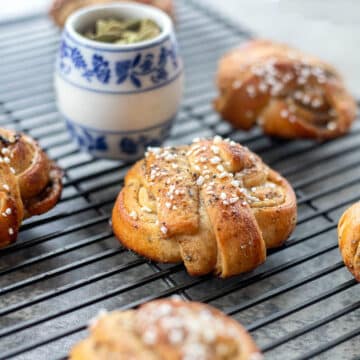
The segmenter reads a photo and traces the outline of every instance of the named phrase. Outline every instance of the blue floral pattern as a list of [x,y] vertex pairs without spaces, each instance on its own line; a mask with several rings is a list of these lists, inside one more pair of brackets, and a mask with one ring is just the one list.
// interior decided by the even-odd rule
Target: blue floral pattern
[[119,147],[121,152],[130,155],[142,154],[149,147],[156,147],[161,146],[164,139],[168,136],[171,126],[171,121],[164,126],[160,129],[160,133],[156,137],[147,135],[135,135],[131,137],[129,136],[124,136],[119,142]]
[[80,147],[88,150],[89,151],[93,151],[106,152],[109,148],[106,140],[105,135],[95,135],[90,133],[86,128],[78,126],[79,130],[70,121],[66,121],[66,126],[73,138],[75,138],[78,142]]
[[[144,87],[144,79],[148,79],[152,85],[157,85],[169,80],[169,75],[168,64],[172,64],[173,69],[176,70],[179,66],[175,44],[169,47],[161,46],[160,53],[155,55],[150,52],[146,54],[138,52],[130,59],[118,61],[113,64],[115,81],[118,85],[130,82],[136,90]],[[70,46],[67,41],[63,39],[60,47],[59,66],[60,71],[65,75],[69,75],[74,70],[79,71],[82,78],[86,79],[87,82],[91,82],[95,79],[102,84],[108,84],[112,76],[112,64],[102,55],[96,53],[92,54],[91,65],[87,64],[86,60],[80,50],[75,46]]]
[[100,82],[105,84],[109,82],[110,78],[110,75],[109,62],[104,60],[102,56],[94,54],[92,58],[92,69],[88,69],[82,74],[83,78],[84,76],[90,83],[92,79],[95,76]]
[[[65,74],[69,74],[72,70],[72,64],[75,69],[80,70],[81,76],[85,78],[90,83],[94,77],[100,82],[104,84],[110,83],[109,82],[111,74],[109,66],[109,62],[104,59],[102,55],[94,54],[93,53],[91,67],[88,67],[85,61],[83,56],[80,51],[77,47],[72,47],[63,39],[60,48],[60,70]],[[67,61],[68,58],[70,62]]]
[[99,130],[87,128],[79,124],[73,122],[66,118],[65,119],[66,125],[71,136],[78,143],[80,148],[84,149],[89,152],[103,156],[114,156],[110,154],[118,154],[117,157],[125,159],[129,158],[133,159],[141,157],[147,148],[160,146],[169,133],[172,125],[172,121],[169,121],[154,128],[139,130],[138,132],[130,133],[104,133]]
[[149,76],[153,84],[157,84],[163,81],[167,81],[169,76],[168,72],[166,68],[168,60],[170,59],[175,70],[178,66],[175,48],[168,49],[163,46],[160,51],[161,52],[157,60],[153,54],[149,53],[144,56],[139,52],[132,60],[127,60],[116,62],[116,66],[117,84],[122,84],[129,79],[136,88],[142,88],[142,83],[141,78],[145,76]]

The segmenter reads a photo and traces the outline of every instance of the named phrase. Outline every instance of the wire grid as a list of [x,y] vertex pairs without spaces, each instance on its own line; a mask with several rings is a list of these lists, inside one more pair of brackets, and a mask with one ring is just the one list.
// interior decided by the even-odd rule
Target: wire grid
[[86,335],[87,322],[101,309],[127,309],[156,298],[177,294],[187,299],[210,303],[237,319],[249,330],[268,359],[359,359],[360,321],[360,287],[345,268],[338,251],[336,229],[338,219],[343,210],[360,197],[360,124],[356,122],[350,135],[324,144],[307,141],[282,141],[263,136],[258,128],[246,133],[234,130],[214,113],[211,102],[216,94],[213,81],[218,59],[226,50],[247,40],[252,35],[193,1],[177,1],[178,35],[186,68],[186,85],[185,98],[167,144],[189,143],[196,136],[227,135],[260,154],[266,162],[289,179],[296,191],[299,201],[298,227],[284,247],[269,253],[266,263],[253,272],[225,280],[209,276],[194,278],[187,275],[182,265],[164,265],[151,263],[122,248],[113,236],[108,221],[114,200],[122,186],[123,178],[129,167],[119,162],[95,159],[86,153],[80,153],[72,142],[56,110],[52,82],[54,58],[59,40],[58,30],[44,17],[37,17],[1,27],[0,39],[0,126],[27,132],[36,139],[65,170],[63,198],[57,207],[47,214],[27,220],[23,225],[18,242],[0,251],[0,359],[65,359],[71,346]]

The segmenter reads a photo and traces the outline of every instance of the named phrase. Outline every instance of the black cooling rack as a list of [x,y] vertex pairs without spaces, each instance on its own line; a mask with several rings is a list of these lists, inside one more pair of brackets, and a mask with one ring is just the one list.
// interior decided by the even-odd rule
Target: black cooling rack
[[184,101],[168,144],[188,143],[196,136],[210,136],[217,134],[239,141],[261,155],[266,162],[281,172],[292,182],[299,198],[299,219],[297,229],[283,248],[270,253],[266,263],[251,273],[225,280],[212,277],[194,278],[188,276],[181,265],[165,266],[149,262],[123,249],[113,237],[108,221],[113,203],[128,167],[121,163],[94,159],[87,154],[79,152],[70,140],[56,109],[52,82],[54,58],[59,38],[58,32],[45,15],[1,26],[0,41],[0,126],[22,130],[36,138],[47,151],[65,170],[65,187],[61,201],[55,209],[46,215],[26,221],[16,244],[0,251],[0,359],[63,359],[74,343],[86,335],[86,323],[101,309],[129,308],[155,298],[177,294],[187,299],[211,303],[240,321],[249,329],[268,359],[360,359],[360,287],[345,268],[338,251],[336,229],[338,219],[343,210],[360,197],[360,122],[356,122],[351,133],[337,140],[320,144],[309,141],[278,141],[262,135],[258,129],[246,133],[234,130],[213,112],[211,102],[215,94],[213,79],[218,58],[228,49],[246,40],[249,34],[193,2],[177,1],[178,36],[185,61],[187,82]]

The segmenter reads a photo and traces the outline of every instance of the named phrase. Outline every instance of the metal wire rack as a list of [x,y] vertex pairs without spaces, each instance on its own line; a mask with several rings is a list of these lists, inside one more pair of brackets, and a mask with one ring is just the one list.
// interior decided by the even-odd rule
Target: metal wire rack
[[123,249],[113,237],[108,221],[114,200],[121,187],[124,174],[130,167],[122,163],[95,159],[84,153],[80,153],[70,139],[56,109],[52,83],[53,64],[59,37],[58,31],[44,15],[1,26],[0,43],[0,126],[24,131],[35,137],[47,151],[65,170],[63,199],[52,212],[24,222],[18,242],[0,251],[0,359],[64,359],[71,345],[85,336],[87,321],[101,309],[130,308],[152,299],[177,294],[187,299],[208,302],[236,318],[249,329],[268,359],[360,359],[360,287],[345,268],[338,251],[336,229],[338,217],[347,206],[360,198],[360,122],[356,122],[350,134],[334,141],[322,143],[307,141],[279,141],[262,135],[258,128],[246,133],[234,130],[213,112],[211,102],[215,94],[213,79],[218,58],[229,48],[248,39],[250,34],[192,1],[177,1],[178,36],[185,61],[187,84],[184,100],[168,144],[188,143],[196,136],[211,136],[217,134],[237,140],[262,156],[264,160],[288,178],[296,190],[299,201],[299,219],[297,229],[284,247],[270,253],[266,263],[251,273],[225,280],[212,277],[193,278],[188,276],[181,265],[162,265],[151,263]]

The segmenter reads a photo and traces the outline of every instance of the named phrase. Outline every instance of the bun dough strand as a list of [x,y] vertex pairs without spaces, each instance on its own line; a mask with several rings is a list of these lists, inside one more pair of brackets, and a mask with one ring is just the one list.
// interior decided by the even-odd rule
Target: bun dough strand
[[201,275],[213,272],[225,277],[252,270],[266,260],[266,248],[280,247],[293,230],[296,222],[296,200],[294,192],[288,182],[277,173],[266,166],[259,157],[235,142],[216,137],[212,140],[199,140],[188,146],[150,149],[144,159],[135,164],[125,178],[125,186],[119,195],[113,210],[112,220],[114,233],[125,246],[144,256],[156,261],[168,263],[183,262],[188,272],[193,275]]

